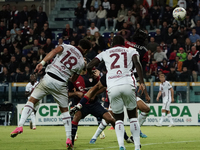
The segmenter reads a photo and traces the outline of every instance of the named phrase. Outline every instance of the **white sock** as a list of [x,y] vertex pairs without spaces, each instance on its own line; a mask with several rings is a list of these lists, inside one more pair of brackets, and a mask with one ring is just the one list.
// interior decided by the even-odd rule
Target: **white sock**
[[66,133],[66,137],[68,140],[68,138],[72,139],[71,136],[72,129],[71,120],[71,115],[70,117],[69,112],[65,112],[63,113],[62,114],[62,119],[65,129]]
[[22,112],[20,120],[18,125],[19,127],[24,125],[25,122],[28,117],[32,112],[34,108],[34,104],[33,103],[28,101],[24,107],[23,111]]
[[139,125],[142,126],[146,119],[148,115],[148,113],[142,112],[141,112],[138,118],[139,121]]
[[169,113],[168,115],[167,113],[168,119],[169,119],[171,124],[174,124],[172,118],[171,113]]
[[138,119],[136,118],[131,118],[130,121],[130,129],[133,136],[134,143],[135,147],[135,150],[141,149],[140,148],[140,127],[138,121]]
[[119,120],[115,122],[115,131],[116,133],[119,146],[120,147],[124,147],[124,124],[122,120]]
[[165,116],[165,113],[162,113],[162,117],[161,118],[160,123],[161,125]]
[[36,126],[35,120],[36,120],[35,112],[33,111],[30,116],[31,117],[32,125],[35,126]]
[[102,121],[98,127],[95,133],[92,138],[93,139],[97,139],[97,138],[106,127],[107,125],[106,121],[103,119],[102,120]]

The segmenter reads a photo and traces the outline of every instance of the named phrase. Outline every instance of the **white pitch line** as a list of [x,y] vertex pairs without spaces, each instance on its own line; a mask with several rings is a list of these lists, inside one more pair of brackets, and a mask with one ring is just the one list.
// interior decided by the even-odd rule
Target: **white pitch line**
[[[188,143],[193,142],[200,142],[200,140],[195,140],[197,141],[182,141],[170,142],[156,143],[152,143],[142,144],[142,148],[143,146],[154,145],[161,144],[159,145],[164,144],[168,144],[179,143],[183,143],[190,142]],[[118,148],[118,146],[113,146],[113,147],[99,148],[85,149],[83,150],[98,150],[105,149]],[[125,146],[128,147],[133,147],[133,145],[127,145],[129,146]]]

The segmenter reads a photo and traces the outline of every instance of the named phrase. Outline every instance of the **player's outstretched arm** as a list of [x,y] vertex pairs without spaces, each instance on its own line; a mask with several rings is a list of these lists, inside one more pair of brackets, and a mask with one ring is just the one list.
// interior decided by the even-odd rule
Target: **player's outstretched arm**
[[159,101],[159,99],[162,93],[160,90],[157,96],[156,100]]
[[51,60],[55,55],[62,52],[63,51],[63,47],[61,46],[59,46],[57,47],[47,54],[43,60],[37,65],[34,71],[35,72],[40,72],[45,64],[46,64],[46,62]]
[[174,92],[173,88],[170,88],[171,94],[171,102],[174,102]]

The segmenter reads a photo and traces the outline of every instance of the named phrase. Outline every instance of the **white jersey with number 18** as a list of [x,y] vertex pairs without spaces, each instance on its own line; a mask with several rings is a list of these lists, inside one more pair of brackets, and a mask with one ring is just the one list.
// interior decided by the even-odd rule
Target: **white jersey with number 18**
[[119,46],[117,46],[112,48],[111,48],[97,55],[96,58],[100,60],[101,62],[102,60],[106,63],[105,64],[107,71],[106,81],[107,83],[107,88],[108,90],[113,87],[118,85],[129,84],[133,86],[134,89],[135,87],[135,78],[132,74],[132,69],[133,65],[132,60],[133,55],[139,55],[135,48],[131,48],[131,49]]
[[54,60],[51,64],[47,66],[46,71],[46,72],[50,72],[56,75],[62,79],[67,82],[68,80],[74,73],[79,74],[80,74],[85,65],[82,53],[81,52],[78,47],[75,47],[70,45],[62,44],[64,45],[60,45],[64,48],[63,50],[59,55],[58,53],[54,59]]

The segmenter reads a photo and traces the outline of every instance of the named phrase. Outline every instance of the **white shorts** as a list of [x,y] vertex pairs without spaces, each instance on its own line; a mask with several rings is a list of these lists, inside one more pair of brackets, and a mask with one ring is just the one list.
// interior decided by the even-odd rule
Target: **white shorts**
[[128,110],[133,110],[137,105],[135,93],[135,88],[133,86],[129,85],[118,85],[120,86],[115,86],[109,89],[108,94],[111,106],[113,113],[118,114],[123,113],[124,105],[127,109]]
[[170,107],[171,101],[165,101],[164,100],[162,109],[165,110],[169,111],[170,109]]
[[32,93],[31,96],[36,99],[40,100],[43,99],[44,96],[51,94],[53,96],[55,101],[57,102],[60,107],[64,108],[68,107],[68,95],[67,84],[66,82],[62,82],[55,79],[51,77],[47,74],[44,77],[36,87]]
[[136,97],[136,101],[139,102],[137,101],[143,100],[139,97]]

